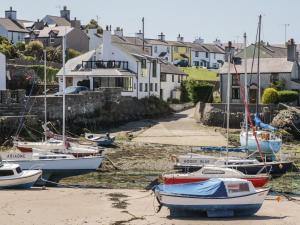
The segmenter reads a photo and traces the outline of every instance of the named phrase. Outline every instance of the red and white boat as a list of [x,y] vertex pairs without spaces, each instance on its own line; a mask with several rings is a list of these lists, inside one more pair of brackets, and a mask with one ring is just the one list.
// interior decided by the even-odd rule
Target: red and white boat
[[239,171],[234,169],[217,167],[210,166],[206,166],[195,172],[189,173],[166,174],[162,175],[162,179],[164,184],[179,184],[188,183],[199,182],[208,180],[212,178],[238,178],[247,180],[251,182],[254,186],[255,187],[262,187],[267,184],[267,183],[269,179],[269,175],[265,174],[251,175],[247,175]]

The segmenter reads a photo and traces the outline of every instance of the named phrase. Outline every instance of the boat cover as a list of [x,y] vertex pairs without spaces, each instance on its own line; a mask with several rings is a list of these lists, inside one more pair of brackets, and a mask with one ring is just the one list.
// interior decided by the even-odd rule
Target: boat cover
[[274,131],[277,129],[272,126],[268,124],[262,122],[258,115],[259,114],[256,114],[255,119],[255,124],[256,126],[261,128],[264,129]]
[[[226,147],[222,147],[208,146],[200,146],[202,147],[197,147],[193,148],[193,150],[204,151],[212,151],[223,152],[227,152],[227,148]],[[245,148],[239,147],[241,148],[235,147],[229,147],[228,150],[228,152],[245,152],[248,150]]]
[[184,196],[201,197],[228,197],[226,189],[223,181],[219,179],[210,179],[210,180],[202,182],[191,183],[185,184],[177,184],[167,185],[161,184],[157,186],[155,190],[161,192],[163,192],[167,194]]

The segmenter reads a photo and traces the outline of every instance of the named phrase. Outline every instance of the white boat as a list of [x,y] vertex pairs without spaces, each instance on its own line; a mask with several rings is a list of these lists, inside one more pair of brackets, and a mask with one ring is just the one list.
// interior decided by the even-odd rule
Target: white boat
[[[81,157],[77,158],[70,154],[57,154],[44,152],[36,153],[9,152],[0,153],[4,162],[13,163],[18,163],[23,170],[37,169],[41,169],[43,172],[43,179],[53,182],[59,182],[59,180],[66,177],[79,175],[95,171],[101,166],[104,156],[95,156]],[[40,182],[41,184],[46,182]]]
[[3,162],[0,166],[0,189],[26,189],[31,188],[38,179],[42,174],[42,170],[29,170],[23,171],[18,164],[4,163]]
[[96,134],[89,133],[85,133],[85,139],[89,141],[91,141],[97,143],[98,146],[110,146],[114,143],[115,139],[115,136],[110,136],[110,135],[108,132],[106,135]]
[[178,184],[198,182],[204,181],[208,180],[212,178],[237,178],[244,179],[250,181],[251,181],[255,188],[256,187],[262,187],[268,182],[269,178],[270,177],[266,174],[251,175],[247,175],[237,170],[233,169],[213,166],[205,166],[200,169],[200,170],[190,173],[183,173],[163,174],[162,176],[162,180],[164,184]]
[[49,139],[49,140],[41,142],[36,142],[18,141],[14,141],[14,147],[15,147],[21,151],[24,152],[32,152],[32,149],[37,148],[48,151],[50,150],[57,149],[65,149],[65,147],[62,141],[53,139]]
[[265,198],[268,193],[269,189],[255,189],[251,182],[245,180],[233,178],[219,178],[217,179],[211,179],[204,182],[185,184],[166,185],[162,184],[157,186],[154,191],[157,199],[161,206],[164,206],[170,209],[171,216],[178,216],[185,215],[188,213],[193,213],[206,212],[208,217],[222,217],[245,216],[249,216],[255,214],[260,208]]

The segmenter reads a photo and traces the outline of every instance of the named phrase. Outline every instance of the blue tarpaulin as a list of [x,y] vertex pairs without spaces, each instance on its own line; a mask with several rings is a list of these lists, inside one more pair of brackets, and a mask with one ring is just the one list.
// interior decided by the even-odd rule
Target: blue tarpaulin
[[277,129],[272,126],[268,124],[262,122],[258,115],[259,114],[256,114],[255,119],[255,124],[256,126],[261,128],[264,129],[274,131]]
[[[202,146],[198,147],[193,147],[193,150],[200,151],[212,151],[223,152],[227,152],[227,148],[225,147],[206,146]],[[240,147],[229,147],[228,150],[228,152],[246,152],[247,150],[246,148]]]
[[156,187],[156,191],[160,191],[166,193],[183,196],[183,195],[187,196],[202,197],[227,197],[227,194],[225,186],[223,181],[219,179],[210,179],[210,180],[202,182],[183,184],[177,184],[167,185],[161,184]]

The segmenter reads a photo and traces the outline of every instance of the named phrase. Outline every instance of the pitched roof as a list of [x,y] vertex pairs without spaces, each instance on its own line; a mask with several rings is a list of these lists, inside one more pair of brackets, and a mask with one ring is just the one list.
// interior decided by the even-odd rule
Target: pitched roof
[[187,76],[187,74],[179,69],[179,68],[170,63],[163,60],[159,60],[159,61],[161,64],[161,68],[160,72],[163,73],[168,74],[185,75]]
[[205,43],[201,44],[202,47],[206,49],[210,52],[215,53],[225,54],[225,53],[224,49],[215,44],[203,44]]
[[186,42],[187,45],[193,49],[191,50],[202,52],[207,52],[208,50],[202,46],[201,45],[201,44],[192,43],[188,42]]
[[27,30],[23,28],[23,26],[16,21],[6,18],[0,18],[0,25],[6,29],[6,30],[15,32],[28,33],[28,31]]
[[[38,30],[38,37],[42,37],[41,38],[45,37],[49,37],[49,33],[52,32],[56,34],[57,34],[58,37],[62,37],[64,36],[74,29],[74,28],[67,26],[59,26],[55,27],[44,27],[44,29],[42,30]],[[35,32],[37,31],[32,31]]]
[[[274,46],[267,44],[268,45],[262,44],[260,50],[260,57],[263,58],[282,58],[287,57],[287,49],[286,47],[282,47]],[[255,45],[256,44],[251,44],[246,48],[247,58],[252,58],[254,53]],[[242,50],[235,56],[240,57],[244,57],[244,50]],[[257,48],[256,47],[255,56],[256,58],[258,54]]]
[[[71,26],[71,23],[69,21],[62,17],[49,15],[46,15],[46,17],[47,17],[54,21],[54,23],[58,26]],[[45,19],[44,17],[43,21]]]
[[[260,73],[289,73],[293,70],[294,62],[287,61],[287,59],[285,58],[261,58],[260,61]],[[219,74],[227,74],[228,72],[228,64],[226,61],[219,71]],[[242,60],[242,64],[240,65],[236,65],[237,73],[238,73],[242,74],[245,72],[244,67],[244,60]],[[252,75],[257,73],[257,59],[255,59],[253,65]],[[247,63],[248,73],[251,74],[252,62],[252,60],[247,60]],[[235,74],[236,72],[233,65],[231,63],[231,71],[229,71],[233,74]]]

